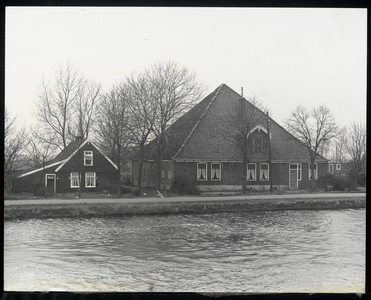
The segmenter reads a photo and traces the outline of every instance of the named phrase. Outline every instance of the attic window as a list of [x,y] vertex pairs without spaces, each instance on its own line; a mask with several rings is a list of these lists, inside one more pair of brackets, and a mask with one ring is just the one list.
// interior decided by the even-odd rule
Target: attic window
[[263,151],[263,137],[261,136],[255,136],[253,139],[253,149],[254,153],[262,153]]
[[93,166],[93,151],[84,151],[84,166]]
[[197,180],[200,181],[206,181],[207,179],[207,164],[205,163],[198,163],[197,166]]

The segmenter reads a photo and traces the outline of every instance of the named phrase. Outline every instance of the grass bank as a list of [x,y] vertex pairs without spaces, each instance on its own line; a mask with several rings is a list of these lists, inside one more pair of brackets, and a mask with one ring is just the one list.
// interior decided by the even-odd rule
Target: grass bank
[[265,195],[222,196],[206,197],[197,196],[189,197],[149,198],[122,198],[118,199],[108,198],[84,199],[43,199],[21,200],[9,200],[5,201],[4,210],[4,216],[5,220],[21,218],[34,218],[73,217],[80,216],[84,217],[118,215],[153,214],[196,213],[208,213],[226,211],[255,211],[259,210],[324,209],[365,208],[366,204],[366,193],[318,193],[316,194]]

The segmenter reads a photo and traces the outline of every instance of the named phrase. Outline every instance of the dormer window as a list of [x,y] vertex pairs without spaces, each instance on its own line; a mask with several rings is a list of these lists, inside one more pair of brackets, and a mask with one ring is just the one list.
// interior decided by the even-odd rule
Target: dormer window
[[263,151],[263,137],[261,136],[257,136],[253,137],[253,152],[256,153],[262,153]]
[[93,166],[93,151],[84,151],[84,166]]
[[267,154],[268,148],[268,135],[266,130],[263,126],[259,125],[257,125],[257,126],[250,130],[248,134],[249,144],[249,152],[250,150],[252,154]]

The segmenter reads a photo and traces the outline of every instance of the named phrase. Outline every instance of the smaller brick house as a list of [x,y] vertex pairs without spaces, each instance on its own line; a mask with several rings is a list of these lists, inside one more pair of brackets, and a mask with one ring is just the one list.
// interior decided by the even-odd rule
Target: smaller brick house
[[72,142],[53,159],[45,163],[44,166],[39,166],[28,170],[17,176],[16,183],[15,181],[17,191],[24,192],[35,191],[36,187],[47,188],[48,194],[52,193],[75,192],[79,191],[79,185],[81,185],[82,191],[100,191],[114,185],[117,179],[118,168],[108,157],[104,156],[98,148],[89,140],[83,140],[80,136]]
[[328,172],[331,174],[338,176],[344,176],[342,177],[348,176],[348,173],[350,168],[350,164],[348,163],[337,160],[330,160],[328,163]]

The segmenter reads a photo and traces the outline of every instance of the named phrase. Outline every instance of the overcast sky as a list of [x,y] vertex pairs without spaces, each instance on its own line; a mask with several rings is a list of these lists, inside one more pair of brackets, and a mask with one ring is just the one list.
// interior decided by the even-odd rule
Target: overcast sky
[[56,69],[68,61],[84,73],[86,78],[100,82],[106,90],[125,78],[133,72],[141,72],[147,66],[158,61],[170,60],[195,72],[199,81],[207,85],[207,95],[224,83],[239,93],[243,86],[245,98],[254,96],[269,108],[274,119],[281,124],[298,104],[313,108],[323,104],[329,107],[340,126],[345,126],[356,120],[366,121],[367,9],[301,9],[217,8],[149,8],[29,7],[6,7],[5,103],[11,114],[18,117],[19,125],[29,126],[35,122],[32,112],[42,77],[52,78]]

